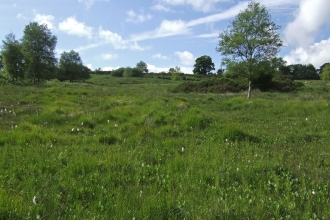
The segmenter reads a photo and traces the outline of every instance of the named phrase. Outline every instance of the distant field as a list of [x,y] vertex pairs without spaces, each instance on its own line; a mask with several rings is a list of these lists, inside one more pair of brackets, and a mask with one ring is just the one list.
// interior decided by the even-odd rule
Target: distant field
[[297,91],[290,93],[253,92],[250,100],[246,100],[246,93],[230,94],[194,94],[174,93],[170,92],[181,81],[139,78],[127,79],[93,75],[91,79],[81,84],[50,82],[38,87],[1,86],[0,95],[0,219],[236,219],[330,219],[330,85],[322,81],[312,81]]

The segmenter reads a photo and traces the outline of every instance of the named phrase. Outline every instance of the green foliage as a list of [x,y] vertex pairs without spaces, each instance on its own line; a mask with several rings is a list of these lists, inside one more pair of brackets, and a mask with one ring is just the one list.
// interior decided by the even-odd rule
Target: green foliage
[[213,61],[212,63],[212,58],[206,55],[205,55],[196,59],[194,66],[193,73],[196,74],[200,74],[205,75],[210,74],[212,70],[215,70],[214,65]]
[[123,77],[123,75],[125,68],[121,67],[122,68],[119,68],[115,70],[112,71],[110,75],[114,77]]
[[83,65],[82,61],[78,52],[72,50],[69,52],[63,52],[61,55],[59,65],[59,70],[57,75],[57,79],[62,80],[60,81],[68,80],[71,82],[88,79],[90,78],[90,74],[91,70],[87,67]]
[[126,67],[123,72],[123,76],[126,77],[139,77],[143,76],[143,73],[140,68],[136,68]]
[[176,93],[179,92],[183,92],[188,93],[193,92],[206,93],[210,92],[215,93],[238,92],[245,88],[238,80],[229,79],[229,78],[222,77],[220,78],[215,78],[207,79],[197,82],[185,82],[179,85],[175,88],[172,91]]
[[[330,216],[329,191],[330,184],[329,131],[330,122],[329,89],[328,82],[316,80],[292,93],[265,92],[255,94],[254,100],[247,100],[242,93],[226,94],[170,93],[171,89],[177,86],[180,82],[150,78],[131,78],[132,84],[123,84],[127,79],[94,74],[86,83],[75,84],[53,80],[53,85],[35,87],[1,86],[0,119],[0,219],[236,219],[326,219]],[[196,76],[191,77],[195,79],[205,80]]]
[[320,76],[322,80],[329,81],[330,81],[330,64],[325,65],[322,69],[321,76]]
[[265,6],[261,5],[256,2],[250,2],[247,9],[239,13],[231,23],[227,30],[220,33],[217,51],[221,53],[224,57],[223,62],[227,67],[235,67],[237,72],[248,79],[249,83],[248,98],[251,96],[251,90],[252,80],[257,77],[256,71],[260,62],[269,60],[277,56],[278,51],[282,44],[278,31],[280,27],[271,21],[271,16]]
[[22,40],[23,53],[25,58],[26,68],[28,75],[33,78],[33,83],[38,84],[44,79],[48,79],[50,72],[53,72],[55,64],[57,61],[55,57],[55,49],[57,41],[57,37],[52,34],[50,29],[48,29],[47,25],[40,25],[36,22],[32,22],[26,26],[24,30],[24,34]]
[[141,69],[139,70],[143,72],[141,73],[148,73],[149,72],[148,67],[148,66],[145,62],[141,61],[137,63],[136,66],[137,69]]
[[272,88],[275,90],[282,92],[287,92],[295,90],[296,87],[294,81],[292,77],[283,75],[276,75],[272,80]]
[[226,142],[239,142],[241,141],[254,142],[256,143],[260,141],[259,140],[258,138],[248,134],[237,127],[237,125],[227,125],[222,134],[222,139]]
[[306,65],[304,64],[292,64],[294,65],[285,66],[281,66],[280,69],[283,75],[287,75],[291,76],[294,80],[316,80],[320,79],[320,77],[317,73],[317,71],[315,67],[311,64]]
[[2,51],[2,56],[1,63],[4,67],[5,72],[12,78],[16,80],[17,82],[20,77],[20,79],[24,78],[24,56],[22,51],[22,47],[21,43],[17,40],[16,41],[15,36],[12,32],[6,36],[6,40],[1,42],[3,42]]

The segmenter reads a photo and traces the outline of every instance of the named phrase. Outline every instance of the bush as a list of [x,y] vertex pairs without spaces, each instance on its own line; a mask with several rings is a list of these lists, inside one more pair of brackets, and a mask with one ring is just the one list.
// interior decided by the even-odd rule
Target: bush
[[282,92],[287,92],[295,90],[296,87],[293,78],[290,76],[280,75],[276,75],[278,76],[273,77],[272,82],[272,89]]
[[219,78],[216,77],[212,78],[208,78],[204,80],[197,82],[186,82],[179,85],[175,88],[174,88],[173,92],[183,92],[187,93],[189,92],[216,93],[234,92],[238,92],[246,88],[242,86],[241,86],[239,81],[237,81],[223,77]]
[[125,68],[122,67],[122,68],[117,69],[111,72],[110,75],[113,77],[123,77],[123,75]]

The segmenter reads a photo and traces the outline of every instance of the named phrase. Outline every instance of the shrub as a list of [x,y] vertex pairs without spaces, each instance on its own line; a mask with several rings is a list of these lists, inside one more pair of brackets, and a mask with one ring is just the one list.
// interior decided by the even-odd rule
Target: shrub
[[282,92],[287,92],[295,90],[295,84],[293,78],[290,76],[280,75],[276,75],[278,76],[273,77],[272,82],[272,89]]
[[110,75],[110,76],[117,77],[123,77],[123,75],[125,68],[122,67],[122,68],[117,69],[111,72]]

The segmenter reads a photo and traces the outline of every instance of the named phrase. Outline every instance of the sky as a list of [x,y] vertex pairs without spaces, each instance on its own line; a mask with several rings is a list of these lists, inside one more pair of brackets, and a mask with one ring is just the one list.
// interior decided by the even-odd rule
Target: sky
[[[93,70],[98,68],[109,70],[127,66],[134,67],[140,61],[147,63],[149,71],[154,72],[168,71],[172,67],[179,66],[184,73],[191,73],[197,57],[207,55],[211,57],[217,69],[221,68],[221,54],[215,50],[219,41],[218,34],[227,29],[229,24],[239,12],[247,8],[248,1],[238,0],[0,0],[0,39],[4,40],[6,35],[12,32],[16,35],[16,39],[21,39],[25,26],[34,21],[40,24],[47,24],[53,35],[57,36],[56,55],[59,59],[61,53],[73,50],[79,53],[84,64]],[[280,33],[284,45],[278,55],[291,64],[313,64],[317,69],[323,64],[330,61],[330,0],[260,0],[259,2],[268,9],[274,22],[281,26]]]

